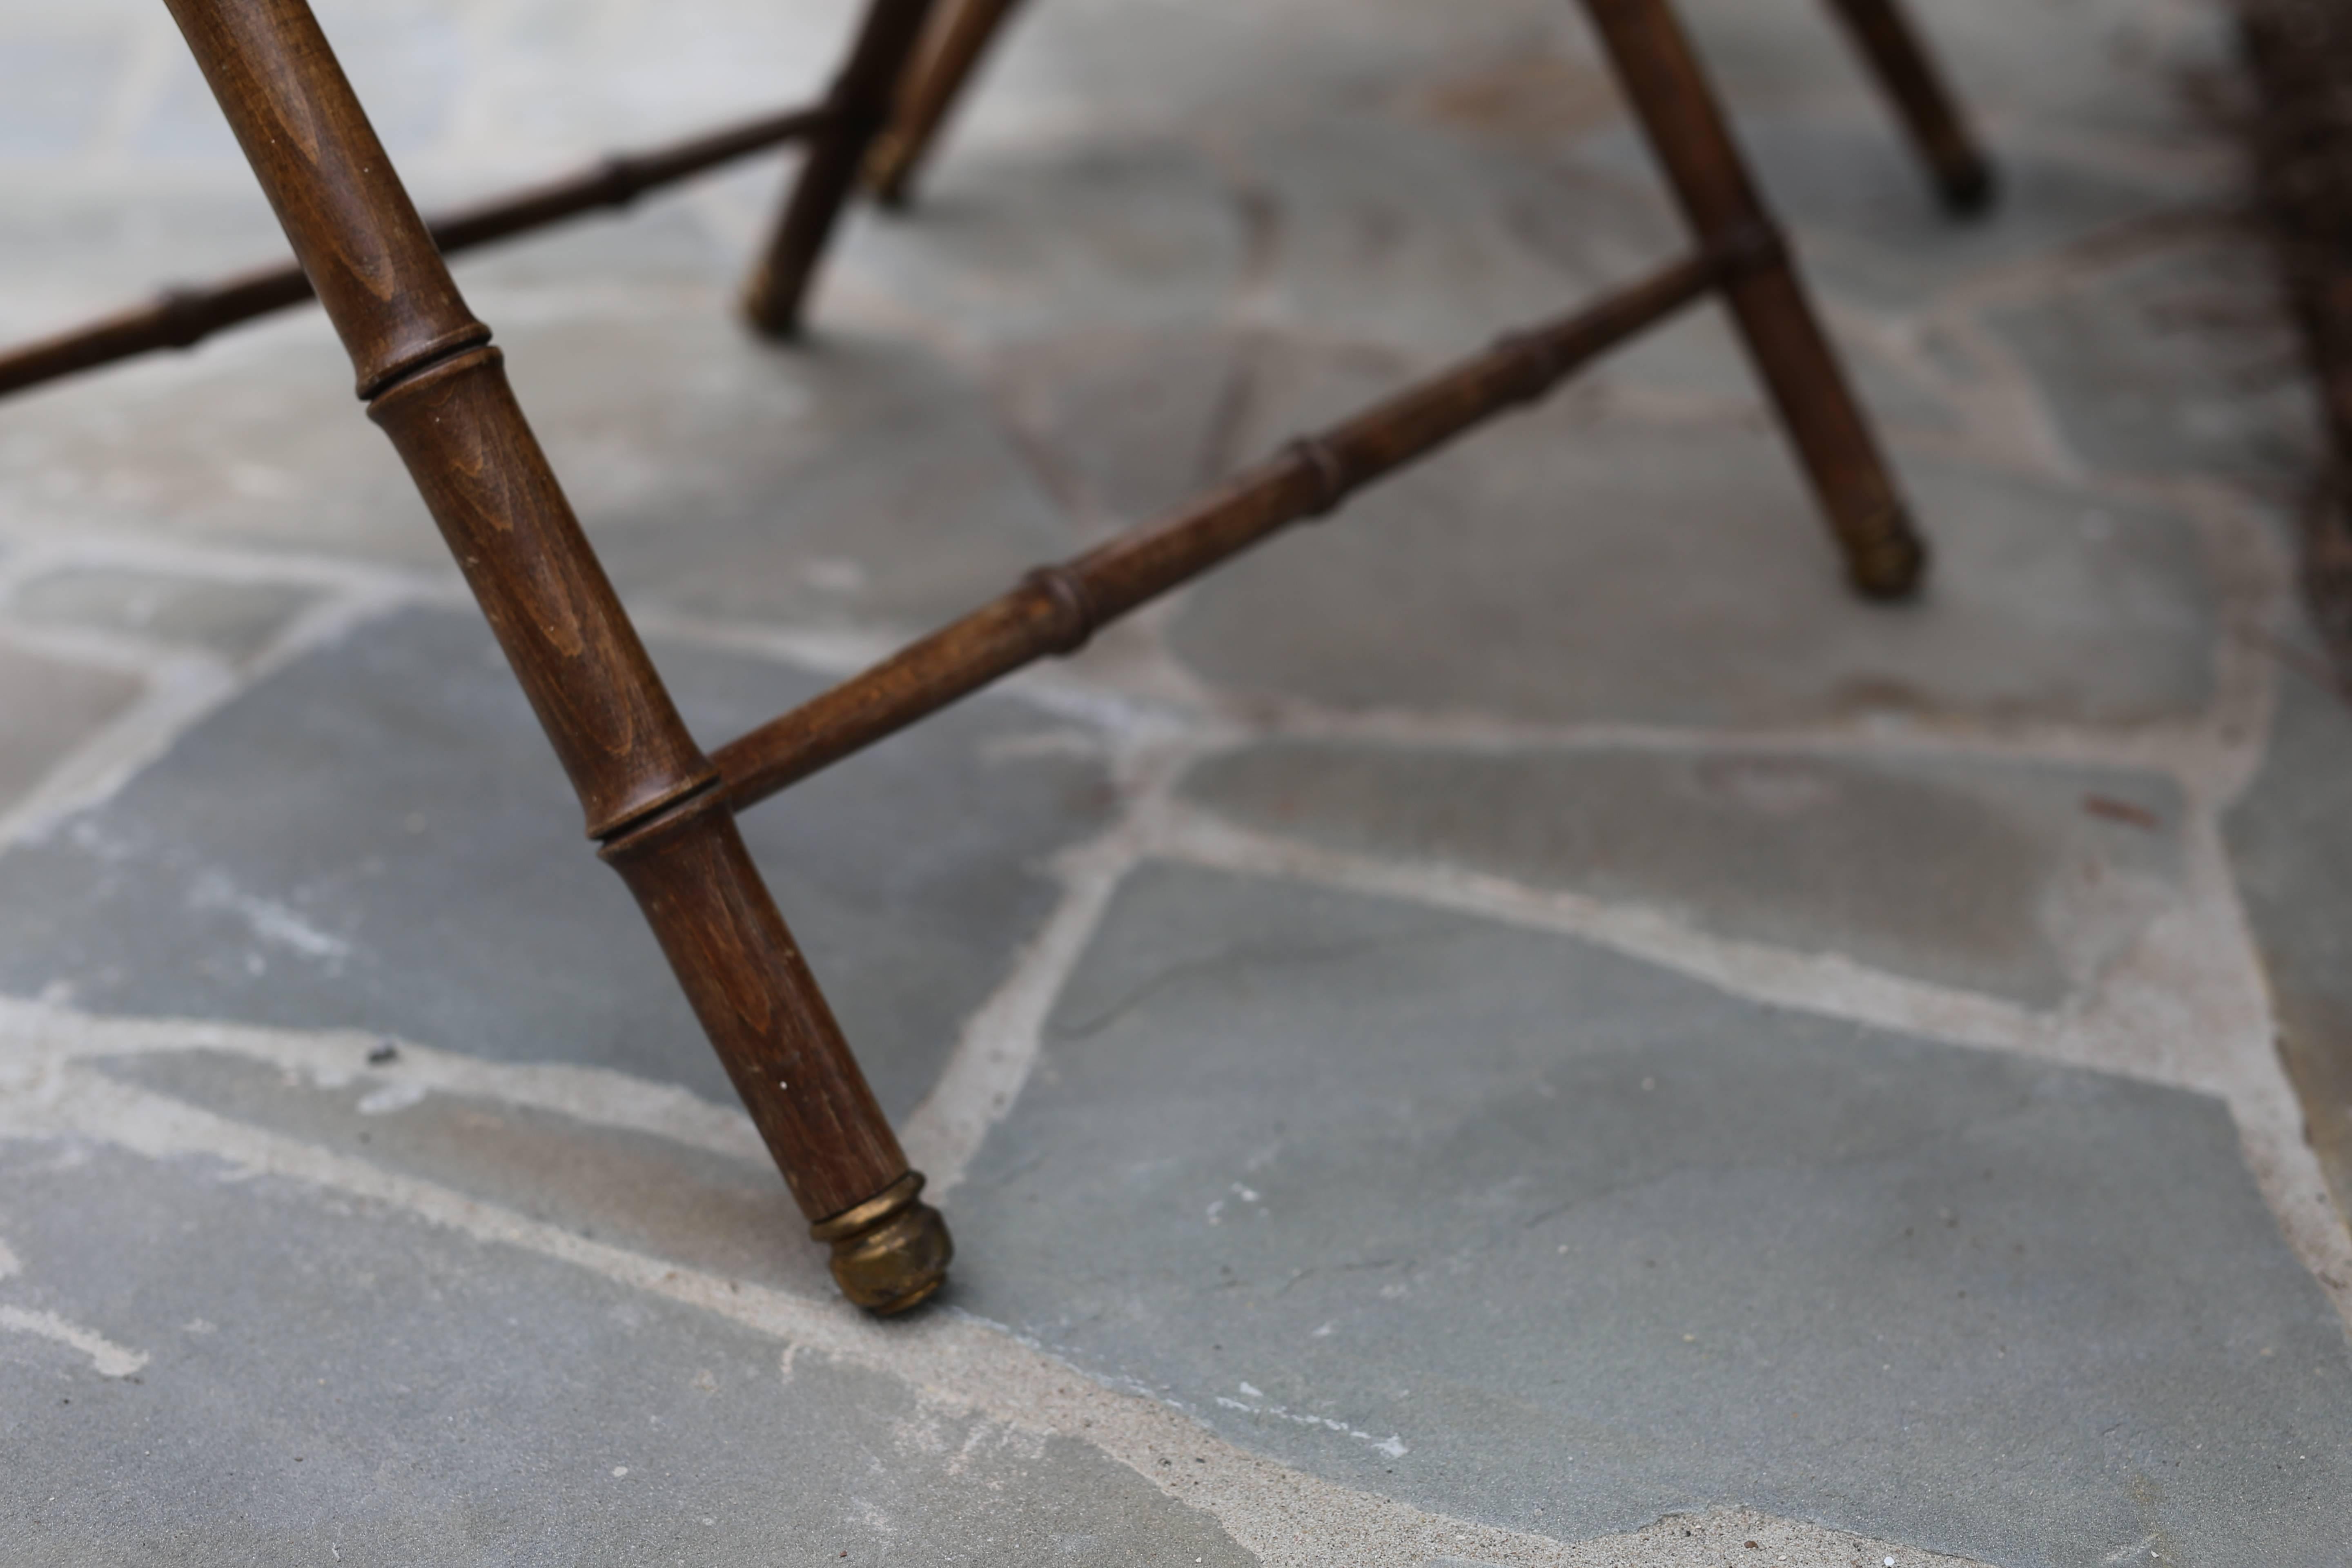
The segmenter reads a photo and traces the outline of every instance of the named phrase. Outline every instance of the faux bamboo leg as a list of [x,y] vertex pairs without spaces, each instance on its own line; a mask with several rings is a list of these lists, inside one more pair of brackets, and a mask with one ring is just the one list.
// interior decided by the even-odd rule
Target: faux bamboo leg
[[926,32],[923,49],[898,93],[889,125],[876,142],[866,165],[867,180],[884,205],[901,207],[910,198],[912,181],[942,125],[984,53],[1020,0],[947,0]]
[[744,307],[749,320],[765,335],[784,339],[798,333],[806,294],[845,201],[852,193],[873,142],[888,121],[892,99],[920,37],[933,0],[871,0],[850,55],[826,97],[829,121],[814,142],[769,245],[745,289]]
[[880,1311],[897,1310],[927,1297],[942,1280],[950,1247],[832,1017],[745,851],[717,789],[717,772],[690,738],[577,523],[509,389],[488,331],[466,307],[303,0],[167,0],[352,361],[371,416],[388,432],[451,547],[582,800],[589,831],[625,877],[814,1230],[835,1247],[835,1273],[852,1298]]
[[1913,141],[1932,171],[1945,205],[1958,215],[1983,211],[1994,192],[1993,174],[1900,0],[1830,0],[1899,112]]
[[1637,115],[1701,244],[1738,260],[1724,281],[1726,299],[1839,541],[1853,586],[1870,597],[1896,598],[1915,591],[1925,567],[1926,548],[1913,529],[1885,462],[1812,311],[1784,243],[1752,183],[1711,89],[1667,0],[1583,0]]

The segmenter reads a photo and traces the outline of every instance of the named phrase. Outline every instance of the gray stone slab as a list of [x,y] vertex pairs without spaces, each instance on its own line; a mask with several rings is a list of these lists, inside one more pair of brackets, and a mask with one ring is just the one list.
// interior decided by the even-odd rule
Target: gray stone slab
[[1071,552],[1079,536],[989,407],[982,388],[931,353],[902,341],[829,332],[805,349],[782,349],[751,337],[727,293],[711,290],[645,318],[568,317],[509,334],[517,386],[611,574],[631,597],[694,614],[927,629],[1008,588],[1031,565]]
[[309,589],[282,584],[194,579],[149,572],[100,568],[79,568],[52,573],[19,585],[10,602],[15,614],[35,623],[93,627],[171,644],[198,646],[240,663],[257,654],[316,595]]
[[1107,327],[1125,332],[1217,320],[1246,263],[1249,223],[1234,186],[1204,155],[1178,142],[1107,135],[1024,156],[972,153],[944,162],[922,203],[904,216],[880,214],[857,217],[839,236],[838,274],[965,342],[993,346]]
[[119,671],[65,662],[0,643],[0,804],[13,804],[48,774],[73,748],[94,735],[138,698],[142,685],[136,678]]
[[1099,525],[1125,526],[1157,518],[1202,492],[1243,460],[1232,448],[1244,424],[1255,347],[1244,334],[1192,330],[1160,334],[1095,332],[1010,346],[991,356],[992,374],[1005,418],[1021,429],[1055,493],[1072,512]]
[[[469,614],[414,612],[372,626],[273,676],[199,727],[116,797],[0,858],[0,986],[24,995],[50,990],[96,1012],[245,1019],[283,1026],[375,1029],[507,1060],[566,1060],[616,1068],[730,1100],[730,1090],[625,889],[581,839],[578,807],[484,628]],[[1038,859],[1101,823],[1110,798],[1101,767],[1078,756],[1003,748],[1067,725],[1001,700],[961,709],[761,808],[743,826],[887,1108],[902,1116],[928,1089],[963,1018],[984,999],[1055,898]],[[699,735],[729,738],[811,694],[822,685],[801,671],[755,659],[657,647],[667,679]]]
[[1317,0],[1221,10],[1095,0],[1073,0],[1059,6],[1026,8],[986,61],[979,89],[967,96],[925,185],[937,202],[961,203],[992,164],[1058,156],[1064,148],[1118,142],[1182,139],[1209,148],[1238,184],[1251,181],[1252,170],[1235,142],[1261,129],[1313,126],[1378,105],[1406,107],[1432,82],[1561,28],[1560,8],[1533,0],[1438,10],[1406,0]]
[[249,1180],[207,1160],[150,1163],[102,1148],[0,1145],[0,1226],[24,1271],[0,1286],[0,1303],[73,1321],[150,1358],[132,1377],[102,1377],[86,1354],[47,1339],[0,1331],[0,1555],[26,1568],[245,1562],[582,1563],[1243,1563],[1252,1562],[1202,1513],[1164,1499],[1144,1479],[1068,1439],[1040,1440],[929,1404],[887,1376],[803,1354],[783,1366],[774,1342],[700,1310],[645,1296],[582,1270],[270,1178]]
[[[932,355],[899,343],[830,337],[812,349],[784,350],[752,340],[716,289],[653,292],[628,311],[547,305],[543,295],[480,294],[473,302],[500,331],[517,392],[610,572],[633,599],[706,616],[787,616],[812,622],[929,626],[1007,587],[1027,565],[1067,552],[1076,538],[971,385]],[[315,312],[224,339],[192,361],[153,361],[59,389],[16,411],[0,446],[0,505],[58,527],[121,528],[438,566],[447,553],[389,445],[345,395],[351,373]]]
[[[58,181],[37,198],[11,202],[0,216],[0,274],[10,281],[0,312],[13,338],[44,337],[151,300],[163,288],[291,259],[283,234],[248,174],[240,186],[226,180],[170,179],[146,172],[107,183],[84,178]],[[0,455],[13,452],[17,428],[54,391],[12,394],[6,431],[0,431]],[[102,367],[75,379],[105,381],[118,374]]]
[[[350,0],[331,0],[315,8],[338,58],[385,146],[394,158],[415,155],[440,141],[465,85],[469,63],[466,24],[455,7],[439,4],[354,4]],[[209,89],[184,50],[175,50],[166,64],[166,77],[131,134],[132,150],[142,158],[228,163],[243,158]]]
[[[1726,310],[1704,303],[1657,327],[1588,368],[1556,396],[1597,399],[1601,407],[1658,405],[1667,399],[1693,413],[1742,411],[1758,424],[1771,417],[1769,398]],[[1948,437],[1961,434],[1961,417],[1948,398],[1939,369],[1888,359],[1874,339],[1838,333],[1835,321],[1825,320],[1847,376],[1875,432],[1900,449],[1905,437],[1916,433]]]
[[2177,1561],[2334,1564],[2352,1530],[2352,1367],[2341,1325],[2263,1209],[2221,1105],[2185,1092],[1759,1006],[1591,946],[1423,908],[1188,868],[1151,868],[1129,880],[1058,1006],[1029,1087],[953,1195],[962,1304],[1099,1373],[1171,1397],[1223,1434],[1312,1470],[1444,1510],[1574,1538],[1726,1501],[2003,1564],[2098,1565],[2156,1538]]
[[26,38],[19,37],[0,43],[0,156],[21,158],[58,157],[81,152],[98,132],[112,88],[126,66],[128,52],[117,39],[72,37]]
[[1391,861],[1451,866],[1528,885],[1649,906],[1716,934],[1813,952],[1832,952],[1899,973],[2053,1009],[2083,993],[2154,917],[2181,897],[2179,834],[2185,803],[2168,779],[2118,770],[1930,761],[1869,761],[1760,751],[1698,754],[1579,747],[1493,754],[1294,742],[1248,748],[1202,763],[1185,784],[1190,796],[1250,826]]
[[823,1248],[814,1243],[772,1160],[754,1146],[733,1155],[646,1132],[596,1124],[529,1104],[426,1089],[406,1058],[370,1063],[365,1044],[354,1044],[344,1066],[303,1075],[224,1051],[165,1051],[100,1059],[96,1068],[119,1080],[463,1194],[574,1234],[684,1266],[820,1300],[835,1294]]
[[[1381,114],[1347,102],[1323,117],[1255,129],[1233,154],[1256,202],[1263,252],[1260,310],[1275,315],[1286,331],[1306,339],[1390,349],[1402,366],[1423,371],[1476,352],[1499,332],[1565,315],[1687,253],[1694,243],[1662,184],[1605,176],[1559,153],[1572,129],[1619,119],[1615,96],[1601,66],[1547,52],[1507,57],[1477,70],[1439,74],[1379,104]],[[1698,328],[1656,328],[1596,370],[1599,379],[1756,401],[1753,368],[1711,311],[1700,311]],[[1922,396],[1865,355],[1859,365],[1865,391],[1912,423],[1948,424],[1940,409],[1921,419]]]
[[[0,443],[0,511],[14,526],[66,531],[146,531],[184,539],[222,538],[324,553],[358,552],[419,566],[444,563],[446,552],[393,451],[351,396],[351,368],[320,313],[307,309],[224,334],[184,355],[146,356],[47,386],[12,405]],[[256,261],[283,258],[282,238],[277,249],[245,250]]]
[[2083,276],[2045,301],[1991,316],[1990,324],[2042,385],[2050,409],[2074,451],[2094,467],[2132,473],[2225,475],[2282,491],[2298,486],[2319,463],[2321,440],[2299,346],[2278,301],[2273,259],[2249,235],[2213,237],[2121,267],[2113,274]]
[[2226,817],[2225,829],[2236,877],[2265,965],[2282,1053],[2304,1100],[2306,1135],[2319,1155],[2340,1207],[2352,1214],[2352,805],[2347,803],[2346,782],[2352,779],[2352,696],[2324,689],[2302,674],[2284,674],[2271,748],[2259,778]]
[[[1593,417],[1571,397],[1489,426],[1435,458],[1361,494],[1329,522],[1281,538],[1209,580],[1189,601],[1172,636],[1177,652],[1209,679],[1242,691],[1283,694],[1349,709],[1464,710],[1549,721],[1743,725],[1813,722],[1875,711],[2125,725],[2198,712],[2210,693],[2215,605],[2195,528],[2178,514],[2114,506],[2073,490],[1913,458],[1901,472],[1937,559],[1923,602],[1892,608],[1853,599],[1790,454],[1769,426],[1675,428]],[[1370,377],[1325,358],[1293,369],[1295,389],[1269,395],[1264,428],[1297,428],[1358,402]]]
[[1570,48],[1567,38],[1537,42],[1521,36],[1513,47],[1459,49],[1460,58],[1431,63],[1424,75],[1389,106],[1460,137],[1519,153],[1556,153],[1562,143],[1621,120],[1624,104],[1608,67],[1593,55]]
[[[1956,221],[1946,216],[1897,127],[1881,113],[1816,115],[1749,109],[1738,115],[1738,136],[1769,202],[1800,237],[1800,261],[1811,281],[1825,291],[1887,310],[1915,309],[1954,283],[2059,249],[2183,204],[2179,186],[2127,177],[2035,147],[2000,145],[2001,188],[1999,205],[1979,220]],[[1622,124],[1589,137],[1579,148],[1580,157],[1628,179],[1656,179],[1649,153],[1630,128]]]
[[[625,209],[600,210],[553,226],[450,258],[454,274],[467,290],[528,290],[560,285],[625,289],[687,285],[723,291],[738,283],[749,259],[717,242],[697,211],[689,190],[675,189],[644,197]],[[464,205],[488,194],[484,182],[477,175],[460,186],[446,176],[418,191],[419,203],[430,211]],[[549,159],[542,177],[551,178],[586,165],[596,154],[585,149],[571,157]]]
[[1666,199],[1592,177],[1552,155],[1503,150],[1484,140],[1433,133],[1417,116],[1340,111],[1237,134],[1232,160],[1244,174],[1260,234],[1263,306],[1289,331],[1309,339],[1385,345],[1428,363],[1472,353],[1503,331],[1570,311],[1604,284],[1627,281],[1689,248]]
[[[2186,85],[2232,67],[2236,44],[2231,17],[2222,9],[2130,0],[2077,0],[2061,15],[2034,0],[1916,0],[1907,7],[1991,145],[2005,156],[2047,145],[2101,147],[2147,167],[2171,153],[2210,172],[2213,138],[2210,123],[2182,101]],[[1687,13],[1709,59],[1738,102],[1834,97],[1862,110],[1884,116],[1861,68],[1814,5],[1803,0],[1686,0]]]

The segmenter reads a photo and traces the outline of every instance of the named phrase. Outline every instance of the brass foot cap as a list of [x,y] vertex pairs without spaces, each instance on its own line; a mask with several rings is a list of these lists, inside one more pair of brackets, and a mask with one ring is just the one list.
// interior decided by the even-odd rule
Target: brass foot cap
[[1912,597],[1920,589],[1927,565],[1927,548],[1910,526],[1907,517],[1898,509],[1886,514],[1868,531],[1867,542],[1849,550],[1849,576],[1855,590],[1868,599],[1893,601]]
[[904,1312],[931,1297],[943,1285],[953,1253],[952,1240],[938,1210],[918,1200],[926,1178],[919,1173],[910,1171],[874,1198],[812,1226],[812,1236],[832,1247],[831,1270],[844,1294],[855,1304],[883,1317]]

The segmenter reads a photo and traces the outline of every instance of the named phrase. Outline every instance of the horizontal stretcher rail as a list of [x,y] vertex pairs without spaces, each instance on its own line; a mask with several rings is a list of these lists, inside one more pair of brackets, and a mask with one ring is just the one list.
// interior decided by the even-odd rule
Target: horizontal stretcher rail
[[[614,155],[569,175],[429,220],[430,232],[444,255],[461,251],[599,208],[625,206],[640,195],[744,156],[810,136],[828,121],[832,110],[821,106],[774,113],[641,153]],[[221,330],[311,299],[311,285],[298,265],[288,263],[236,275],[211,284],[169,288],[149,303],[0,353],[0,396],[74,373],[163,348],[187,348]]]
[[1066,563],[1033,570],[1015,588],[712,753],[730,805],[740,811],[1047,655],[1074,653],[1096,629],[1297,521],[1328,513],[1358,487],[1428,454],[1511,405],[1538,400],[1580,366],[1708,292],[1748,258],[1709,252],[1685,258],[1571,316],[1501,339],[1487,350],[1315,436],[1300,438],[1213,495],[1162,522],[1137,529]]

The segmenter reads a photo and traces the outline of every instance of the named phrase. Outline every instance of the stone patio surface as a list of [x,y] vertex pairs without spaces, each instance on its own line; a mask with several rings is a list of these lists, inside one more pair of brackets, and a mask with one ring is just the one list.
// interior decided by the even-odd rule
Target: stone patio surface
[[[2225,18],[2197,0],[1913,0],[2002,159],[2002,204],[1979,223],[1947,221],[1818,0],[1691,0],[1686,8],[1937,552],[1929,593],[1897,609],[1853,602],[1737,343],[1712,308],[1126,626],[762,807],[745,829],[961,1248],[940,1304],[888,1325],[846,1309],[621,886],[580,842],[569,790],[317,314],[302,312],[0,405],[0,1563],[1187,1564],[2344,1568],[2352,1547],[2352,708],[2297,618],[2290,542],[2316,437],[2221,132],[2191,104],[2229,63]],[[1679,230],[1574,7],[1556,0],[1040,0],[1009,35],[913,213],[854,218],[801,348],[753,342],[730,304],[780,182],[771,160],[459,264],[575,502],[700,738],[716,744],[1046,561],[1158,513],[1309,425],[1664,258]],[[430,206],[816,91],[850,21],[841,0],[327,0],[319,9],[412,185]],[[153,0],[0,1],[0,330],[20,337],[284,248]]]

